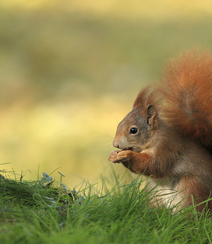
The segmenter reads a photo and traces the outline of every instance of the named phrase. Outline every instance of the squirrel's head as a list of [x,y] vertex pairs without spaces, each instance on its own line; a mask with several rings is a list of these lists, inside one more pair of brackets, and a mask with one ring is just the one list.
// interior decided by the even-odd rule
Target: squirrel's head
[[113,142],[113,146],[120,149],[127,149],[138,152],[142,151],[142,146],[148,142],[150,138],[156,131],[158,126],[158,116],[154,101],[153,100],[155,96],[155,92],[151,93],[147,98],[147,88],[144,88],[138,95],[134,103],[132,111],[119,123],[115,137]]

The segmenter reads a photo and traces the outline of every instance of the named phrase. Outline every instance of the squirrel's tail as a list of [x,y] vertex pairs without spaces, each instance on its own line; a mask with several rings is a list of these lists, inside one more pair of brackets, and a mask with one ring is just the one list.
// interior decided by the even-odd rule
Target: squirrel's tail
[[201,53],[197,51],[189,51],[172,60],[164,72],[164,81],[162,91],[165,99],[165,103],[163,111],[163,115],[168,124],[169,125],[174,127],[182,134],[195,140],[199,141],[212,152],[212,55],[208,52]]

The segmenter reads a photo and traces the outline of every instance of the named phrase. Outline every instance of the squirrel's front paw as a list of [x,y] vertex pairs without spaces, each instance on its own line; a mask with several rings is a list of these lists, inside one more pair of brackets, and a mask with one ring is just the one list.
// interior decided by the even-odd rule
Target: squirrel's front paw
[[128,150],[124,150],[120,151],[121,150],[116,150],[112,152],[111,153],[108,159],[108,160],[114,163],[120,163],[125,162],[130,160],[132,155],[132,151]]
[[117,156],[120,151],[121,150],[116,150],[112,152],[111,153],[109,156],[108,160],[114,163],[118,163],[117,158]]

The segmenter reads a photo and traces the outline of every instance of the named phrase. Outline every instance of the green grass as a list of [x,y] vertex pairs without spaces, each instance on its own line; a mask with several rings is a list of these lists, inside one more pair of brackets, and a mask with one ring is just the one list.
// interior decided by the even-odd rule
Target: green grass
[[152,196],[151,192],[146,192],[145,189],[141,189],[142,179],[138,178],[134,180],[129,184],[121,184],[117,178],[116,184],[112,189],[108,190],[103,194],[100,192],[95,192],[95,186],[89,184],[78,192],[66,190],[61,183],[57,187],[52,179],[47,176],[39,180],[32,182],[14,180],[2,178],[0,182],[0,243],[63,243],[148,243],[211,243],[212,235],[212,221],[207,214],[198,214],[192,209],[185,209],[185,211],[172,214],[170,210],[164,209],[152,209],[147,205]]

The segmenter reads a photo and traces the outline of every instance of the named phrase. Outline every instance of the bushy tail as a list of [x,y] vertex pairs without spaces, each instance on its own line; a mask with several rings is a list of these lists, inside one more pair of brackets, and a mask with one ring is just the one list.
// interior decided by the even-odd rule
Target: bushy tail
[[212,55],[208,52],[201,53],[197,51],[189,51],[172,60],[165,70],[162,90],[165,100],[165,105],[163,109],[163,115],[169,125],[175,127],[180,133],[193,139],[200,141],[202,145],[212,149]]

